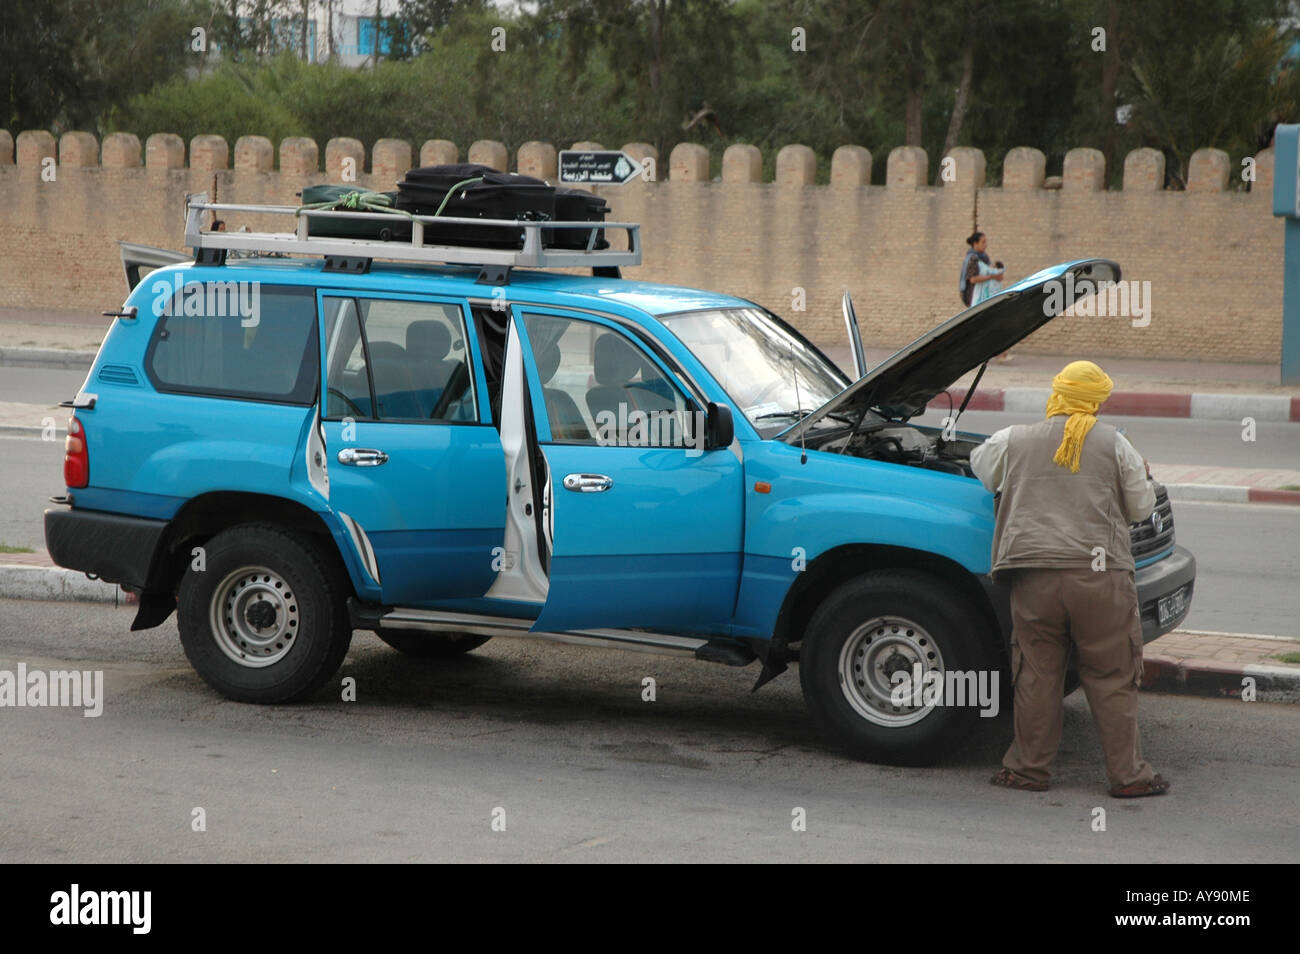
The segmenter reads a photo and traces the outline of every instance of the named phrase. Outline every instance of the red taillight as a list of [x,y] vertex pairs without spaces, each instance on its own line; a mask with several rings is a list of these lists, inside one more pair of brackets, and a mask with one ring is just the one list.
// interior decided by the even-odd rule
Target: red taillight
[[89,463],[84,431],[78,419],[73,415],[69,420],[65,446],[64,473],[65,485],[70,488],[83,488],[88,485]]

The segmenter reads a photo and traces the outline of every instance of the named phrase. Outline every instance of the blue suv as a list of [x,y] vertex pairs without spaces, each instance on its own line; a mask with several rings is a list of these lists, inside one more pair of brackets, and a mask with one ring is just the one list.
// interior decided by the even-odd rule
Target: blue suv
[[[542,635],[609,645],[646,645],[731,665],[762,664],[755,688],[796,662],[811,716],[827,738],[856,757],[899,763],[932,762],[978,720],[975,709],[896,693],[901,673],[941,680],[947,672],[1001,673],[1006,693],[1008,592],[988,579],[995,501],[970,472],[969,455],[982,436],[910,422],[957,378],[1009,348],[1062,310],[1058,289],[1119,277],[1115,263],[1091,259],[1050,268],[957,315],[869,371],[849,376],[786,322],[756,303],[720,293],[625,280],[617,266],[639,262],[637,227],[625,225],[628,248],[547,253],[544,233],[565,223],[519,223],[522,250],[424,247],[418,220],[410,243],[321,238],[297,233],[201,232],[199,214],[248,208],[211,205],[192,199],[187,239],[196,255],[147,273],[128,261],[131,290],[75,400],[65,452],[66,493],[45,516],[47,547],[57,564],[119,583],[139,595],[133,630],[158,626],[175,610],[183,648],[199,675],[224,696],[245,702],[280,703],[309,697],[338,671],[355,629],[370,630],[402,653],[439,659],[470,651],[494,635]],[[1162,489],[1153,518],[1131,529],[1145,640],[1173,629],[1187,614],[1196,566],[1190,553],[1175,544],[1171,507]],[[520,267],[591,265],[591,275]]]

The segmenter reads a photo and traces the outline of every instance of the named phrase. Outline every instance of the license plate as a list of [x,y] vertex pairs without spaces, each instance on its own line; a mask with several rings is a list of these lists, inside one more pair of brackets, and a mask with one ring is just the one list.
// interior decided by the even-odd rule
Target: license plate
[[1163,625],[1181,616],[1186,610],[1188,602],[1188,586],[1186,584],[1168,596],[1159,599],[1157,605],[1159,624]]

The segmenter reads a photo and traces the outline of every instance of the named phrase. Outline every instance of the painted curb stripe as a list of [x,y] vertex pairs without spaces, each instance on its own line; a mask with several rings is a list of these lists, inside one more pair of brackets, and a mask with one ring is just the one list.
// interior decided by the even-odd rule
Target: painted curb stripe
[[1249,488],[1244,486],[1168,483],[1164,485],[1171,499],[1180,500],[1243,503],[1249,502]]
[[1251,395],[1206,393],[1191,395],[1191,418],[1240,421],[1247,416],[1262,421],[1287,422],[1290,418],[1292,399],[1284,395]]
[[1250,487],[1248,491],[1248,502],[1257,502],[1300,505],[1300,491],[1266,488]]
[[1184,418],[1191,417],[1192,395],[1149,392],[1114,392],[1102,407],[1101,413],[1111,415],[1138,416],[1154,416]]
[[[1238,421],[1248,416],[1264,421],[1285,422],[1300,422],[1300,396],[1204,393],[1179,393],[1119,391],[1113,393],[1102,409],[1102,413],[1117,416],[1146,416]],[[1014,387],[1005,389],[979,388],[968,406],[968,410],[1040,414],[1051,389]],[[929,402],[929,409],[947,410],[949,399],[941,394]],[[954,408],[961,405],[967,388],[949,388]]]
[[[972,398],[966,410],[995,411],[1002,411],[1004,407],[1004,389],[987,389],[979,388]],[[966,388],[954,388],[946,391],[951,397],[953,409],[959,408],[967,392]],[[941,394],[929,401],[928,408],[938,410],[947,411],[949,404],[948,399]]]

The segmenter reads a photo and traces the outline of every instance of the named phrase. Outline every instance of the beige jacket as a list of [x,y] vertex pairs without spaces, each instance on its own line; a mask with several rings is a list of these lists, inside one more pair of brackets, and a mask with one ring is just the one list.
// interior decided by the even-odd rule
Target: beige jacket
[[1103,548],[1106,569],[1134,570],[1129,524],[1149,516],[1155,504],[1155,494],[1141,455],[1113,426],[1099,421],[1085,438],[1078,473],[1055,464],[1053,458],[1061,441],[1067,415],[1057,415],[1032,425],[1017,425],[998,431],[972,453],[971,468],[987,489],[1000,494],[993,542],[992,571],[996,581],[999,571],[1020,567],[1084,568],[1094,566]]

